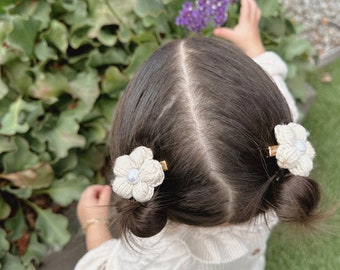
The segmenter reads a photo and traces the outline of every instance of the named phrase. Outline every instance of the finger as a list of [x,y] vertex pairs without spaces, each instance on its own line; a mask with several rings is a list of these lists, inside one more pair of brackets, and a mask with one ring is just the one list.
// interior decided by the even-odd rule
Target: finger
[[110,203],[112,194],[112,191],[110,186],[107,185],[103,187],[100,194],[99,200],[99,204],[106,205],[108,205]]
[[255,0],[248,0],[249,6],[249,14],[250,12],[249,16],[250,20],[254,22],[258,22],[261,15],[260,10]]
[[214,31],[214,35],[215,35],[222,38],[232,41],[234,40],[235,35],[234,31],[228,28],[223,27],[221,28],[215,28]]
[[241,6],[240,11],[239,24],[249,20],[250,12],[250,8],[248,0],[241,0]]
[[102,185],[92,185],[88,187],[84,192],[84,196],[87,198],[94,199],[98,199],[102,189],[103,189],[104,186]]

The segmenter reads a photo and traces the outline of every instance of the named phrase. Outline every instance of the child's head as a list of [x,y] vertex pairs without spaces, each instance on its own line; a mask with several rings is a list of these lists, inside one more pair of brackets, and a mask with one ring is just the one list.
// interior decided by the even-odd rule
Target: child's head
[[192,38],[168,43],[156,51],[140,68],[126,89],[118,104],[111,135],[111,157],[113,161],[119,156],[128,154],[138,146],[145,146],[152,149],[155,159],[166,161],[168,166],[163,183],[157,187],[150,201],[143,203],[137,202],[133,199],[119,199],[117,207],[123,232],[127,229],[142,237],[151,236],[159,232],[164,226],[167,219],[187,224],[201,226],[212,226],[224,223],[234,224],[245,222],[257,215],[273,208],[281,220],[288,221],[306,222],[319,201],[319,188],[315,182],[307,178],[293,175],[279,168],[275,158],[268,158],[268,146],[277,144],[274,133],[274,127],[279,124],[292,122],[292,118],[284,98],[274,83],[256,63],[230,44],[220,40],[205,38]]

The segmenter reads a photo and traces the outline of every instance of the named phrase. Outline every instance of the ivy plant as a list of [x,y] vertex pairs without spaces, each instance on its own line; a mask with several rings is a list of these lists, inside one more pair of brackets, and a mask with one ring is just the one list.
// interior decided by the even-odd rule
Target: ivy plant
[[[156,0],[152,1],[134,0],[1,0],[0,5],[0,269],[35,269],[47,251],[61,249],[71,238],[68,220],[63,210],[79,198],[85,187],[93,183],[105,183],[106,142],[116,103],[129,80],[141,63],[160,45],[174,39],[197,35],[177,26],[175,20],[184,0]],[[286,17],[283,8],[277,0],[268,1],[258,0],[263,14],[261,33],[266,47],[280,54],[289,66],[288,84],[298,100],[305,101],[304,84],[305,74],[313,67],[308,58],[314,55],[310,44],[298,37],[299,26]],[[234,4],[229,7],[227,26],[232,27],[238,22],[239,4]],[[203,35],[212,36],[212,29],[205,29]]]

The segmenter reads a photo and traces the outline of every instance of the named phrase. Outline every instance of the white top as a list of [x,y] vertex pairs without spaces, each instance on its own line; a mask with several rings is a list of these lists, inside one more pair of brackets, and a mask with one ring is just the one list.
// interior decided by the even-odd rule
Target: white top
[[[203,228],[168,222],[160,233],[152,237],[146,238],[140,238],[130,235],[130,246],[122,239],[112,239],[85,254],[76,265],[76,270],[122,270],[140,270],[144,269],[151,270],[226,270],[230,269],[247,270],[265,270],[265,258],[266,242],[272,229],[279,220],[274,212],[266,213],[266,218],[260,216],[248,223],[240,225],[209,227]],[[295,122],[298,118],[298,112],[295,102],[284,81],[287,73],[287,66],[278,55],[272,52],[266,52],[254,59],[273,79],[287,101]]]
[[167,224],[160,233],[152,237],[146,238],[140,238],[130,235],[130,241],[131,248],[123,239],[113,239],[88,252],[76,265],[76,270],[106,270],[110,269],[119,270],[145,270],[226,270],[230,269],[263,270],[265,267],[265,258],[266,242],[269,236],[270,231],[277,222],[277,216],[272,212],[265,217],[261,215],[249,223],[240,225],[208,227],[204,228],[191,226],[169,222]]
[[261,66],[264,71],[272,78],[285,98],[290,109],[294,122],[297,122],[299,117],[298,109],[296,105],[295,101],[286,84],[285,79],[287,75],[287,66],[285,63],[276,53],[268,51],[252,59],[257,63],[257,64]]

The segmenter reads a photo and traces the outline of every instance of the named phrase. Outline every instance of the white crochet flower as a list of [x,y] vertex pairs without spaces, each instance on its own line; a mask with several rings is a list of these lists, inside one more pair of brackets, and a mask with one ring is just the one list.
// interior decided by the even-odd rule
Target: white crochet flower
[[275,136],[279,146],[278,147],[276,155],[277,162],[279,167],[284,168],[289,170],[292,174],[302,176],[308,176],[311,171],[313,167],[313,159],[315,155],[315,151],[310,142],[307,141],[308,133],[304,127],[298,124],[294,123],[290,123],[287,125],[279,125],[275,126]]
[[152,197],[154,193],[154,187],[159,186],[163,181],[165,176],[161,165],[159,161],[153,159],[153,155],[152,150],[144,146],[140,146],[133,150],[130,155],[124,155],[117,158],[114,165],[113,170],[115,178],[112,182],[112,188],[114,192],[124,198],[129,198],[133,197],[136,201],[143,202],[149,201]]

